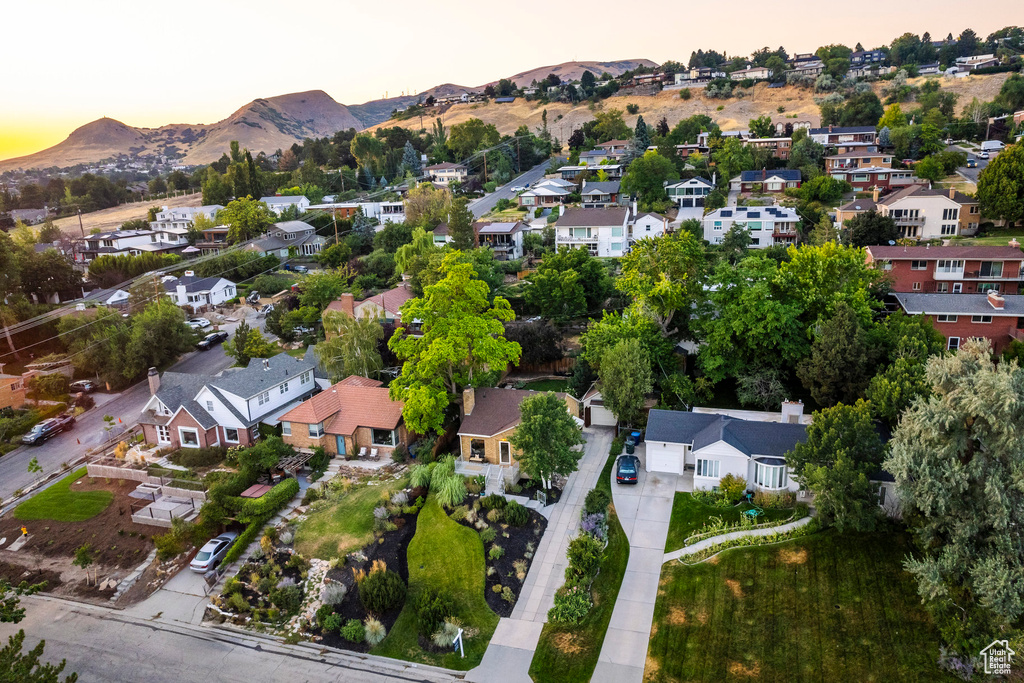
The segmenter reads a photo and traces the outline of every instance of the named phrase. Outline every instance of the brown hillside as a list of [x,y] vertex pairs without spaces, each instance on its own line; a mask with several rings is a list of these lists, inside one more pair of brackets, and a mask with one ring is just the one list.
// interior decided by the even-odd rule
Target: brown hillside
[[576,81],[580,79],[585,71],[589,71],[599,78],[603,72],[607,72],[613,76],[617,76],[627,71],[633,70],[641,66],[650,67],[656,67],[657,63],[644,59],[634,59],[605,62],[591,61],[578,61],[566,62],[556,65],[540,67],[513,75],[509,79],[519,87],[529,86],[533,81],[540,81],[544,79],[550,74],[555,74],[564,82]]

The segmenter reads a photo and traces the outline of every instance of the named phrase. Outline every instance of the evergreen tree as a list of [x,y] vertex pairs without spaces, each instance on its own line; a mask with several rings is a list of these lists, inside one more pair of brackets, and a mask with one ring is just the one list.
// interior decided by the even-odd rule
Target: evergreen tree
[[411,173],[415,177],[419,177],[422,173],[422,168],[419,156],[413,147],[410,141],[406,141],[403,149],[402,166],[405,171]]
[[636,156],[641,156],[645,154],[650,144],[650,134],[641,114],[637,120],[632,140],[632,145],[633,151]]
[[797,375],[819,404],[831,406],[840,401],[851,403],[861,396],[868,385],[874,365],[874,360],[865,331],[862,327],[854,311],[843,301],[836,305],[833,316],[820,325],[811,348],[811,355],[798,365]]
[[464,198],[459,198],[452,203],[448,219],[449,235],[451,236],[453,249],[468,250],[475,246],[475,236],[473,228],[474,216],[468,209],[468,201]]

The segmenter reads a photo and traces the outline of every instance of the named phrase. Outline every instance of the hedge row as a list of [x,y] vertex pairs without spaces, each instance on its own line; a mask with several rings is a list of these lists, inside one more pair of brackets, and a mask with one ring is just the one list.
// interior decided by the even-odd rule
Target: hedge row
[[[249,520],[249,524],[229,550],[222,562],[222,566],[226,566],[237,560],[248,547],[258,536],[267,522],[299,492],[299,485],[297,479],[289,478],[276,485],[271,491],[258,499],[245,499],[241,506],[243,511],[238,515],[241,521]],[[255,513],[260,516],[252,517]]]

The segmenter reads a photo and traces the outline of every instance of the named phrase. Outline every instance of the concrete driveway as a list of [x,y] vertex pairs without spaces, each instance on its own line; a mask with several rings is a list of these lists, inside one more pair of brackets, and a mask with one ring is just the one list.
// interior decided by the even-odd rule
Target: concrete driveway
[[209,600],[205,590],[206,585],[203,575],[191,571],[186,567],[168,581],[165,585],[143,601],[126,609],[125,613],[145,619],[154,619],[196,625],[200,625]]
[[[679,484],[679,475],[645,471],[641,466],[636,486],[619,485],[615,481],[613,468],[611,485],[616,512],[630,543],[630,553],[627,567],[592,681],[596,683],[641,683],[643,676],[674,496]],[[641,444],[635,453],[645,465],[645,444]]]

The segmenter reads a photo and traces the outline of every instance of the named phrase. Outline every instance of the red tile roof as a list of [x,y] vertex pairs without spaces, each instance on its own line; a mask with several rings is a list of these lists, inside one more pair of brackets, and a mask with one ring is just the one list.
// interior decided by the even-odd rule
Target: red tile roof
[[326,423],[326,433],[349,435],[358,427],[393,429],[397,427],[402,417],[403,402],[390,400],[388,389],[378,381],[362,377],[350,376],[321,393],[307,400],[281,417],[281,421],[308,424]]

